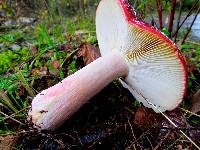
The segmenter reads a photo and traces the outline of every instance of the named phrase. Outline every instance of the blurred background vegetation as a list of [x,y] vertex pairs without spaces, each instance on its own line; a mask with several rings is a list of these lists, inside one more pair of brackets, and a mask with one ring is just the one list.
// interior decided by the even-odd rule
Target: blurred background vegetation
[[[43,14],[45,10],[58,15],[63,15],[65,16],[74,15],[78,13],[82,13],[86,15],[87,15],[90,10],[95,10],[100,0],[1,0],[0,3],[1,13],[1,17],[9,17],[7,16],[13,17],[26,16],[30,17],[30,13],[35,14],[37,17],[39,14]],[[150,10],[152,11],[156,11],[155,8],[155,0],[129,0],[129,2],[133,5],[135,9],[140,11],[147,12]],[[183,7],[184,11],[189,9],[193,6],[196,1],[194,0],[184,0]],[[162,0],[164,10],[169,10],[171,5],[171,1],[169,0]],[[182,0],[177,0],[177,4],[179,5],[179,2]],[[198,5],[200,5],[200,2],[198,2]]]

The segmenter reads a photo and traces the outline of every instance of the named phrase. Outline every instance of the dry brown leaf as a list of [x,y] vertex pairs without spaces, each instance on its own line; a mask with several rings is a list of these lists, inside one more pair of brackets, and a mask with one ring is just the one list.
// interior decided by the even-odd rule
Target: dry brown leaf
[[80,49],[77,54],[78,57],[83,57],[84,63],[86,65],[90,63],[95,60],[101,56],[99,48],[97,48],[93,46],[90,44],[84,44],[80,46]]
[[163,121],[163,117],[159,114],[155,113],[152,109],[146,108],[142,106],[140,107],[139,107],[135,115],[134,122],[135,124],[139,126],[150,127],[157,127],[161,126]]
[[194,95],[191,102],[191,112],[196,113],[198,113],[200,110],[200,90],[198,90]]
[[15,141],[16,141],[16,137],[12,135],[7,135],[9,136],[0,136],[0,150],[10,150],[14,148],[12,147]]
[[32,69],[32,73],[35,75],[47,75],[48,73],[48,68],[46,67],[40,67],[42,68],[38,68]]

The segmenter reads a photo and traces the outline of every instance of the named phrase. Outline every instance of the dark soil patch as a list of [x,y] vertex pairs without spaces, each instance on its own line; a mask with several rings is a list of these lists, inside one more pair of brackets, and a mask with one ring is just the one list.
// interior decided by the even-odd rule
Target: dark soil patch
[[[163,149],[167,148],[172,149],[176,149],[180,146],[183,148],[194,148],[191,143],[182,138],[178,130],[174,129],[166,119],[163,119],[161,115],[157,115],[151,110],[147,110],[151,118],[146,120],[147,123],[143,120],[140,126],[134,122],[137,108],[134,104],[135,101],[132,95],[117,82],[114,82],[110,84],[94,97],[86,104],[61,127],[55,132],[44,131],[40,132],[36,131],[28,131],[20,136],[16,145],[20,149],[26,149],[31,150],[36,149],[47,150],[70,149],[70,150],[87,149],[113,149],[118,150],[125,149]],[[183,119],[182,115],[176,110],[168,114],[176,123],[182,123]],[[198,129],[196,130],[185,130],[183,131],[196,138],[195,139],[197,143],[200,138],[200,133]],[[179,114],[180,117],[174,116],[174,114]],[[176,139],[182,139],[182,142]],[[152,117],[154,113],[156,117]]]
[[[180,139],[180,134],[178,130],[174,130],[166,120],[162,122],[163,126],[155,126],[152,122],[150,126],[146,127],[142,126],[138,126],[134,123],[135,115],[137,108],[134,104],[135,101],[132,95],[117,82],[113,82],[103,89],[99,94],[94,97],[86,104],[73,116],[61,127],[55,132],[49,132],[45,131],[41,132],[36,131],[24,133],[21,135],[16,144],[18,148],[23,149],[31,150],[38,149],[47,150],[68,149],[72,150],[83,149],[120,149],[154,149],[152,148],[158,149],[162,148],[177,149],[178,145],[187,148],[194,148],[188,141],[184,142],[177,141],[174,145],[173,143],[178,139]],[[200,138],[200,134],[196,132],[199,130],[193,130],[187,134],[194,134],[196,137],[196,142]],[[171,113],[171,117],[174,118],[173,114],[180,114],[176,111],[173,113]],[[184,118],[180,117],[179,121]],[[153,121],[147,120],[148,123]],[[186,132],[189,130],[183,130]]]
[[[91,99],[89,103],[85,104],[77,113],[68,120],[66,122],[63,126],[53,133],[46,132],[28,133],[22,135],[18,141],[17,145],[24,149],[74,149],[104,149],[102,148],[111,149],[124,149],[130,145],[134,140],[133,134],[131,130],[130,124],[134,119],[134,114],[133,114],[136,109],[133,105],[134,99],[132,95],[119,84],[116,82],[112,83],[104,89],[97,95]],[[137,127],[133,127],[134,129],[134,135],[136,130],[138,135],[143,134]]]

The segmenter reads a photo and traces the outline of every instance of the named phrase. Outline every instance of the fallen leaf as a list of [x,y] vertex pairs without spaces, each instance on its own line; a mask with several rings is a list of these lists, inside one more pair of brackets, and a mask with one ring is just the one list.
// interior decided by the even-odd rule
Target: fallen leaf
[[99,48],[97,48],[93,46],[90,44],[84,44],[80,46],[80,49],[77,54],[78,57],[83,57],[84,63],[86,65],[87,65],[101,56]]
[[12,147],[15,141],[16,141],[16,137],[12,135],[7,135],[9,136],[0,136],[0,150],[10,150],[14,148]]
[[191,109],[190,110],[194,113],[198,113],[200,110],[200,90],[198,90],[194,95],[191,102]]
[[135,115],[134,122],[137,126],[152,127],[160,127],[162,125],[163,117],[159,114],[154,112],[152,109],[146,108],[142,106],[140,107],[139,107]]
[[42,68],[38,68],[32,69],[32,73],[35,75],[47,75],[48,73],[48,68],[46,67],[40,67]]

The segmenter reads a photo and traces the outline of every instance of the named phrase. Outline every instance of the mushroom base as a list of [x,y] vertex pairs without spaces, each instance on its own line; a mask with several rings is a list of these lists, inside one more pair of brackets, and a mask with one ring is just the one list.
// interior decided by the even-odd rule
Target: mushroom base
[[29,120],[31,120],[38,129],[44,129],[53,130],[57,128],[64,123],[64,121],[70,117],[73,114],[92,97],[96,94],[113,80],[119,77],[128,75],[128,67],[124,59],[121,54],[116,52],[113,52],[99,58],[85,67],[73,74],[63,80],[57,84],[45,90],[40,93],[33,99],[29,113]]

